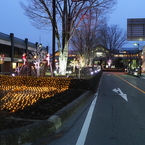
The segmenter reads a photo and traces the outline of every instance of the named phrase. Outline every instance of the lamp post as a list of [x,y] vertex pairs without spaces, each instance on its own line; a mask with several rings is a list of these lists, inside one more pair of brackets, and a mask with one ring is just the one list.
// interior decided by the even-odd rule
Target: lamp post
[[52,28],[53,26],[52,39],[52,73],[53,71],[52,75],[54,76],[55,62],[55,33],[56,19],[56,0],[52,0],[53,8],[53,21]]
[[[139,58],[136,58],[137,62],[138,60],[139,72],[140,77],[141,75],[141,64],[139,62]],[[138,56],[136,57],[139,57],[139,51],[140,47],[139,43],[134,43],[134,46],[137,46],[138,52]]]

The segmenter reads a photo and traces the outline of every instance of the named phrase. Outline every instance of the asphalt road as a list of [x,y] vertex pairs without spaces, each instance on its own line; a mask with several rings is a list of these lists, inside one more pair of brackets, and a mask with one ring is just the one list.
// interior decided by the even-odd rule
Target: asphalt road
[[122,73],[117,73],[105,72],[102,76],[98,91],[96,93],[90,100],[85,107],[79,110],[79,114],[76,114],[62,126],[63,127],[50,137],[52,138],[46,136],[38,142],[32,143],[36,145],[38,144],[53,145],[145,145],[145,80],[141,78],[136,77]]
[[102,79],[98,93],[98,97],[90,125],[85,143],[85,145],[145,145],[145,80],[135,77],[129,75],[109,73],[105,73],[102,78]]

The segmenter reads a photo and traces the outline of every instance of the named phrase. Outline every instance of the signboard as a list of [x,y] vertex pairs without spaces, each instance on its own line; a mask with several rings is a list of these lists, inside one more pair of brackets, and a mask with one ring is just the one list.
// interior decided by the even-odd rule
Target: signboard
[[138,18],[134,19],[127,19],[127,40],[130,41],[145,41],[145,18]]

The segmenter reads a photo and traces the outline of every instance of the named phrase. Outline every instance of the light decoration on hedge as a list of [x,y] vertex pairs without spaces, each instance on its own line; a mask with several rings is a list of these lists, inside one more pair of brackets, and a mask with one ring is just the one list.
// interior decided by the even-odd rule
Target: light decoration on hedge
[[[33,81],[36,79],[34,78],[27,79],[31,82],[27,82],[28,87],[21,84],[25,77],[9,77],[5,76],[0,78],[2,82],[0,86],[0,93],[3,97],[0,100],[0,110],[8,110],[11,112],[15,112],[18,110],[22,110],[26,107],[32,105],[38,101],[39,99],[43,99],[54,96],[54,94],[62,92],[68,89],[68,85],[70,82],[69,78],[66,82],[66,88],[64,85],[62,88],[62,84],[60,80],[58,78],[57,81],[59,83],[56,83],[56,79],[50,81],[57,85],[56,86],[56,87],[49,87],[52,85],[40,87],[41,85],[40,86],[36,86],[37,81]],[[44,82],[45,78],[42,78],[38,80],[42,85]],[[11,84],[13,85],[10,85]]]

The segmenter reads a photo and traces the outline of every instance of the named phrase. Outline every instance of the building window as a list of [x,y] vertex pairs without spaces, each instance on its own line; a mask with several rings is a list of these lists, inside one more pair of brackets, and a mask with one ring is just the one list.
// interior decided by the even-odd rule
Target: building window
[[18,47],[14,47],[14,57],[17,58],[22,58],[23,51],[19,48]]
[[7,57],[11,57],[11,46],[6,45],[2,44],[0,44],[0,54],[4,54],[6,58]]

